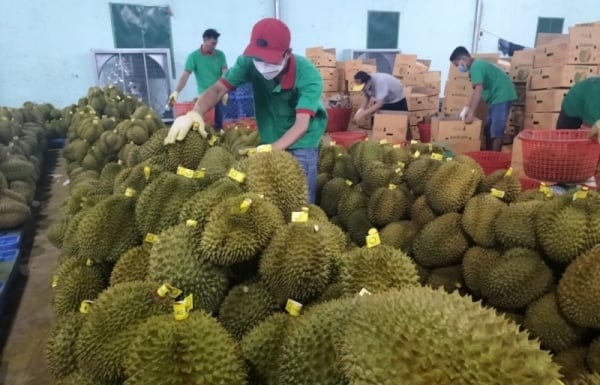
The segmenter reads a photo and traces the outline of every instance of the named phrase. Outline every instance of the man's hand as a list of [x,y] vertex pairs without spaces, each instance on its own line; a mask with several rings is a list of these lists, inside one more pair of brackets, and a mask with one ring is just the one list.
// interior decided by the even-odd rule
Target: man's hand
[[366,115],[363,109],[361,108],[359,108],[356,113],[354,117],[354,120],[357,122],[363,119]]
[[224,107],[225,106],[226,106],[228,102],[228,93],[225,93],[221,99],[221,101]]
[[459,118],[464,121],[471,110],[469,106],[464,106],[459,114]]
[[269,152],[273,151],[273,146],[269,144],[264,144],[266,145],[260,145],[256,147],[248,147],[242,148],[238,150],[238,154],[241,155],[251,156],[257,153],[264,152]]
[[168,102],[169,106],[171,106],[172,107],[176,102],[179,94],[177,90],[174,90],[169,97]]
[[205,129],[205,124],[201,115],[195,111],[192,110],[183,116],[176,118],[172,125],[164,141],[164,145],[173,144],[177,141],[183,140],[192,128],[200,133],[203,138],[207,138],[207,133]]

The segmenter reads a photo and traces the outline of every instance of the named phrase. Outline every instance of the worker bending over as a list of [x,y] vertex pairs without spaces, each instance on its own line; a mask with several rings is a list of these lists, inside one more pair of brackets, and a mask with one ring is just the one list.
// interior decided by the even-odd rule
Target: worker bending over
[[392,75],[385,73],[377,73],[369,74],[363,71],[359,71],[353,76],[356,84],[353,88],[353,91],[362,91],[364,98],[360,107],[353,118],[357,121],[370,116],[380,110],[407,111],[408,107],[404,92],[404,87],[401,81]]

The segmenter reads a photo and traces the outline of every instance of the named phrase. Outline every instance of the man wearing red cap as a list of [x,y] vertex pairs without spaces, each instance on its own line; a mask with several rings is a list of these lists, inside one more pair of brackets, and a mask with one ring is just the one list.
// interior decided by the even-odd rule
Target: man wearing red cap
[[216,104],[224,94],[247,82],[252,84],[254,93],[255,113],[263,150],[287,150],[298,160],[306,175],[309,191],[309,203],[315,202],[318,155],[318,147],[327,123],[327,113],[321,102],[322,86],[322,78],[312,63],[303,57],[291,53],[290,42],[290,31],[284,23],[276,19],[268,18],[260,21],[253,27],[250,42],[243,54],[222,78],[204,92],[197,102],[193,111],[175,120],[165,141],[167,145],[183,139],[195,123],[199,126],[199,131],[206,135],[202,116]]

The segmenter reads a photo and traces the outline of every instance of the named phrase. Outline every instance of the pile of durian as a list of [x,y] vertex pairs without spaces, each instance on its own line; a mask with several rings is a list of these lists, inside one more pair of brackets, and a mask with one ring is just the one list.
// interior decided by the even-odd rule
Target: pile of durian
[[[599,197],[591,192],[578,192],[578,198],[548,196],[548,192],[519,193],[518,181],[504,172],[487,177],[472,159],[460,156],[449,159],[435,148],[416,144],[405,148],[365,141],[355,144],[348,151],[337,145],[321,147],[319,205],[306,205],[307,189],[300,165],[287,152],[259,153],[244,157],[239,150],[260,144],[257,132],[236,125],[220,133],[191,131],[182,142],[164,146],[167,129],[161,126],[121,156],[120,151],[85,162],[69,161],[70,193],[46,236],[63,252],[52,279],[54,323],[47,345],[47,361],[57,384],[191,384],[325,384],[398,384],[401,377],[403,384],[598,384],[599,377],[583,367],[595,357],[593,352],[564,353],[563,361],[553,360],[551,344],[561,340],[561,354],[593,340],[595,295],[592,260],[597,253],[594,216]],[[587,227],[572,244],[565,239],[582,221]],[[532,323],[536,340],[513,320]],[[69,137],[85,123],[83,119],[70,125]],[[571,369],[561,383],[560,365]],[[548,255],[560,249],[556,264]],[[131,125],[115,134],[128,136]],[[561,231],[559,242],[552,238],[552,231]],[[557,230],[558,221],[569,225]]]

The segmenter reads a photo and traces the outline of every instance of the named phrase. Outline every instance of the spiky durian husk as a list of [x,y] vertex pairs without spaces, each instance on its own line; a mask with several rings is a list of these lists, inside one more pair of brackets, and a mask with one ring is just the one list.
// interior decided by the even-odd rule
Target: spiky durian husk
[[361,168],[361,175],[362,183],[361,181],[362,190],[369,196],[373,194],[378,189],[384,187],[388,187],[390,183],[392,183],[397,174],[396,170],[401,171],[393,166],[389,166],[379,161],[375,161],[364,165]]
[[416,196],[422,195],[425,191],[426,186],[438,168],[442,165],[441,161],[433,159],[429,156],[422,156],[417,159],[410,162],[404,171],[404,178],[415,195]]
[[360,183],[361,177],[353,162],[352,157],[348,154],[342,154],[336,158],[334,166],[330,174],[334,177],[339,177],[351,181],[355,184]]
[[374,227],[372,223],[370,222],[367,208],[363,208],[355,211],[350,215],[347,221],[347,227],[349,236],[352,242],[361,247],[365,245],[366,241],[365,237],[367,236],[370,229]]
[[540,201],[531,200],[533,201],[516,202],[509,205],[504,209],[500,213],[493,224],[494,230],[494,238],[505,248],[521,247],[533,249],[537,249],[537,241],[535,231],[535,217],[537,208],[543,203]]
[[307,204],[308,192],[306,177],[302,168],[298,162],[289,152],[277,151],[276,152],[258,153],[249,158],[248,163],[245,182],[249,191],[258,194],[263,194],[266,200],[270,201],[278,207],[289,222],[292,212],[300,210],[303,206]]
[[430,272],[427,277],[426,284],[434,289],[441,288],[450,293],[457,291],[462,294],[466,293],[465,283],[463,278],[462,265],[455,265],[433,269]]
[[481,282],[486,273],[495,266],[501,256],[501,252],[494,249],[488,249],[476,246],[470,248],[465,252],[462,263],[463,271],[463,277],[466,285],[476,299],[481,297]]
[[198,166],[202,158],[209,147],[208,142],[196,131],[190,131],[182,141],[177,141],[173,144],[166,145],[167,161],[165,168],[170,171],[176,171],[177,167],[182,166],[188,169],[197,169]]
[[510,203],[515,201],[521,191],[521,184],[518,178],[512,175],[512,173],[507,174],[507,170],[500,169],[495,171],[489,175],[485,176],[481,181],[478,188],[479,192],[490,192],[492,188],[503,192],[504,194],[501,198],[504,202]]
[[353,188],[342,196],[338,203],[336,212],[339,219],[343,226],[347,227],[350,216],[353,213],[357,210],[368,207],[369,200],[368,196],[358,188]]
[[344,200],[345,196],[353,191],[351,187],[352,183],[351,182],[341,178],[332,178],[322,187],[320,198],[320,206],[329,217],[334,217],[337,213],[339,203]]
[[229,269],[213,265],[205,259],[199,246],[200,241],[197,228],[184,223],[166,229],[158,235],[158,242],[153,245],[149,255],[148,280],[160,284],[167,282],[183,291],[186,295],[190,293],[193,294],[195,307],[211,313],[215,312],[225,297],[229,286]]
[[468,201],[464,209],[461,223],[464,230],[478,245],[485,247],[493,247],[496,243],[494,228],[497,218],[507,206],[502,201],[490,194],[479,194]]
[[389,224],[406,218],[410,202],[402,190],[397,188],[397,186],[393,184],[387,187],[382,187],[374,191],[369,200],[368,207],[369,221],[379,228],[383,227]]
[[446,161],[441,164],[426,183],[424,191],[427,201],[431,208],[436,212],[441,214],[461,211],[469,200],[474,194],[483,175],[478,170],[460,162],[452,161]]
[[54,379],[59,380],[69,375],[77,370],[75,351],[75,346],[77,337],[84,320],[85,315],[75,311],[56,318],[53,324],[47,341],[45,354],[48,367]]
[[0,196],[0,229],[12,229],[20,226],[27,221],[31,214],[30,208],[24,203],[9,197],[10,190],[4,190]]
[[125,282],[140,281],[146,281],[148,270],[150,246],[146,245],[142,245],[131,248],[121,255],[114,266],[111,273],[110,280],[110,286]]
[[[360,298],[347,320],[341,340],[341,360],[350,384],[397,384],[399,378],[413,385],[428,384],[468,384],[472,383],[498,385],[513,382],[521,384],[559,384],[558,366],[552,363],[549,353],[539,350],[539,343],[529,340],[527,333],[520,332],[517,325],[496,314],[494,310],[483,308],[479,303],[455,293],[449,294],[440,289],[436,290],[425,287],[412,287],[397,291],[391,291]],[[433,370],[430,359],[436,357]]]
[[428,204],[425,196],[421,195],[414,201],[410,209],[410,217],[412,221],[416,223],[420,226],[423,226],[432,221],[437,217],[436,213],[433,210]]
[[388,245],[405,252],[409,251],[413,240],[420,228],[418,224],[413,221],[403,220],[405,221],[392,222],[380,230],[380,237],[382,244]]
[[417,263],[427,268],[433,268],[449,266],[460,263],[464,253],[467,249],[469,245],[461,226],[461,214],[455,213],[448,213],[437,218],[425,225],[419,232],[414,239],[412,246],[412,252]]
[[131,346],[128,350],[125,366],[127,376],[126,385],[173,385],[196,384],[217,385],[221,384],[236,385],[245,385],[247,373],[239,347],[227,332],[214,318],[203,312],[191,312],[186,320],[174,320],[173,315],[158,315],[149,318],[137,328],[133,336]]
[[[226,266],[250,260],[257,256],[268,244],[276,230],[286,224],[282,213],[276,205],[256,194],[246,193],[225,200],[217,205],[212,212],[202,234],[201,248],[203,254],[207,260],[217,265]],[[249,199],[249,207],[245,209],[241,208]]]
[[246,282],[231,288],[224,300],[219,309],[218,319],[225,329],[235,338],[239,340],[250,330],[259,323],[279,309],[279,307],[274,298],[265,286],[259,282]]
[[338,145],[322,146],[319,151],[318,172],[321,173],[332,173],[336,162],[338,158],[342,156],[348,154],[345,148]]

